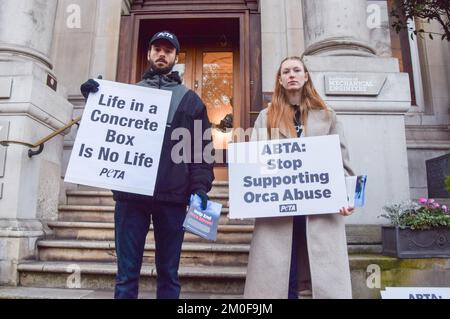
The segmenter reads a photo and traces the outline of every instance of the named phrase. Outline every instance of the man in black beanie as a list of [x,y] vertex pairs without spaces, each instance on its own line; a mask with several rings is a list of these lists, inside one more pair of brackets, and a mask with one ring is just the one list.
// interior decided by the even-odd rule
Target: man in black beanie
[[[213,178],[213,153],[205,154],[205,148],[211,141],[203,138],[199,141],[190,140],[187,144],[201,143],[201,147],[189,147],[191,154],[181,154],[181,158],[173,158],[172,149],[179,141],[171,138],[174,129],[186,129],[190,134],[192,140],[194,136],[194,125],[201,128],[202,136],[210,128],[205,105],[197,94],[184,86],[177,72],[172,72],[173,66],[177,63],[180,46],[177,38],[172,32],[162,31],[153,35],[149,42],[147,57],[150,67],[144,74],[142,80],[137,85],[158,89],[171,90],[172,94],[154,194],[149,196],[118,191],[113,191],[115,202],[115,245],[118,267],[115,290],[115,298],[137,298],[140,273],[143,257],[146,237],[152,219],[155,239],[155,259],[157,275],[157,298],[166,298],[175,299],[179,298],[180,288],[178,273],[182,244],[184,236],[183,222],[186,214],[186,206],[191,194],[197,194],[202,200],[202,209],[206,208],[208,198],[207,193],[211,189]],[[80,87],[83,96],[87,98],[90,92],[97,92],[99,83],[91,78]]]

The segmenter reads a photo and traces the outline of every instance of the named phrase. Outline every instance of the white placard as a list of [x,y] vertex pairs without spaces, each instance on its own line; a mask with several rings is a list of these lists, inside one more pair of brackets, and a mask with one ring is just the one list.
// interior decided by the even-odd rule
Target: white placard
[[[6,151],[7,147],[5,146],[0,145],[0,179],[4,177],[5,172],[6,160]],[[0,121],[0,141],[4,140],[8,140],[9,132],[9,128],[10,122],[8,121]],[[0,199],[2,199],[3,195],[3,184],[4,183],[0,182]]]
[[354,207],[355,205],[355,193],[357,178],[357,176],[347,176],[346,179],[346,188],[348,199],[348,206],[350,207]]
[[167,119],[172,92],[168,91],[101,80],[95,80],[100,83],[99,92],[90,94],[85,108],[66,172],[65,181],[92,186],[147,195],[153,195]]
[[333,213],[337,213],[341,207],[347,207],[347,194],[339,139],[338,135],[324,136],[240,143],[230,143],[228,148],[229,162],[229,172],[230,218],[248,218]]
[[450,288],[436,287],[386,287],[384,291],[382,290],[380,291],[382,299],[450,299]]
[[[0,145],[0,178],[4,177],[6,161],[6,153],[7,147]],[[0,141],[4,140],[8,140],[10,122],[8,121],[0,121]]]

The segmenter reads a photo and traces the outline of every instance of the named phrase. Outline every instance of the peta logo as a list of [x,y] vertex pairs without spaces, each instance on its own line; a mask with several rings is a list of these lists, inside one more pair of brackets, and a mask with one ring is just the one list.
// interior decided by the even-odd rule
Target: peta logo
[[158,33],[157,37],[167,37],[173,39],[174,39],[173,35],[169,33],[165,32],[161,32],[159,33]]
[[295,204],[287,204],[283,205],[280,205],[279,208],[280,213],[291,212],[297,212],[297,205]]

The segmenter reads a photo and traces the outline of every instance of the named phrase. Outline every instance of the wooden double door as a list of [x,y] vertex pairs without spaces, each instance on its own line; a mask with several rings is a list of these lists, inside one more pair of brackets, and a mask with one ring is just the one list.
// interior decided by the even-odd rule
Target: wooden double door
[[[182,77],[184,85],[193,90],[199,95],[206,106],[209,120],[213,127],[212,131],[214,146],[216,150],[220,153],[227,148],[227,142],[231,135],[231,130],[225,130],[221,125],[221,121],[226,117],[235,119],[237,115],[235,111],[240,107],[235,103],[240,100],[239,93],[239,78],[237,75],[239,68],[238,50],[231,47],[227,48],[224,42],[222,47],[212,45],[196,44],[194,43],[190,45],[185,44],[180,52],[178,64],[174,68]],[[220,163],[220,156],[216,156],[217,163]]]
[[[216,159],[216,171],[226,160],[225,151],[232,132],[221,129],[220,123],[224,118],[231,119],[234,128],[249,128],[262,107],[260,70],[261,64],[260,54],[261,50],[259,14],[253,1],[244,1],[230,13],[229,8],[224,2],[217,1],[216,5],[210,7],[211,12],[195,13],[195,6],[189,6],[191,13],[171,12],[160,13],[163,8],[150,5],[154,2],[146,2],[142,5],[133,6],[131,14],[122,18],[117,81],[131,83],[137,83],[148,66],[147,57],[148,41],[156,31],[168,30],[176,34],[181,46],[178,64],[174,68],[181,73],[185,85],[196,92],[206,105],[209,119],[213,126],[213,142],[218,155]],[[227,179],[225,173],[219,179]]]

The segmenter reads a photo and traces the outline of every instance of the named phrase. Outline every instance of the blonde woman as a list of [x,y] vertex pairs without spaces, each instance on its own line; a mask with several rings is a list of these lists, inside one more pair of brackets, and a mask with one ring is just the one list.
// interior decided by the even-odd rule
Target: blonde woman
[[[353,213],[353,208],[342,207],[339,214],[330,214],[288,217],[262,218],[256,219],[250,252],[244,298],[298,298],[298,290],[312,290],[313,298],[352,298],[344,218]],[[289,57],[283,60],[277,72],[273,97],[269,107],[261,111],[255,123],[253,137],[258,140],[339,134],[340,138],[344,169],[347,175],[354,175],[349,165],[348,154],[342,130],[334,111],[328,108],[315,89],[306,67],[300,57]]]

